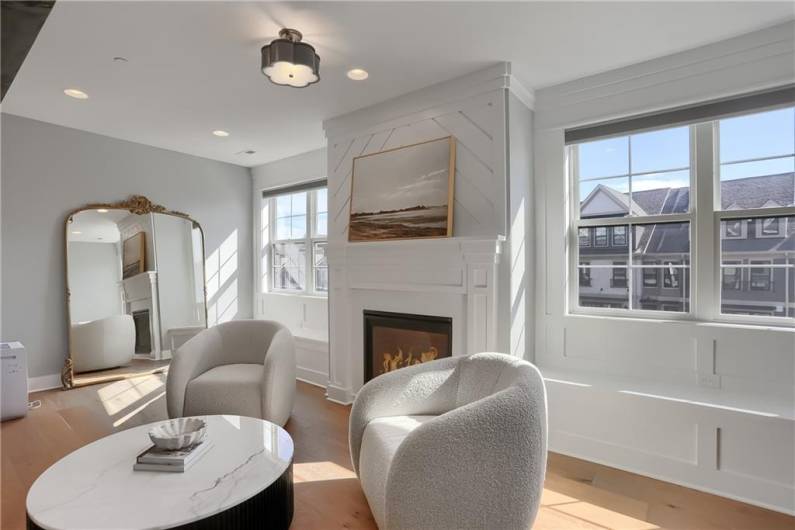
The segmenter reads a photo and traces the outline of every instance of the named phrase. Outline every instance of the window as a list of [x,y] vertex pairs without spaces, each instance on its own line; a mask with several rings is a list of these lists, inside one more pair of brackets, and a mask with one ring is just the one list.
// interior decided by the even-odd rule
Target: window
[[[742,269],[733,265],[743,264],[741,260],[725,260],[722,269],[722,287],[723,291],[737,291],[742,290]],[[724,293],[724,297],[727,295]]]
[[758,220],[758,224],[760,229],[759,234],[760,237],[778,237],[781,233],[780,229],[781,219],[773,217],[771,218],[763,218]]
[[588,268],[579,268],[579,285],[582,287],[589,287],[591,284],[591,270]]
[[735,239],[742,238],[746,237],[745,231],[746,221],[744,220],[737,219],[728,221],[724,225],[724,238]]
[[263,195],[262,227],[263,248],[265,252],[263,259],[263,269],[270,270],[270,281],[263,276],[263,287],[278,292],[287,292],[317,294],[325,294],[328,290],[328,270],[326,256],[327,218],[327,191],[325,187],[310,186]]
[[772,267],[759,267],[759,265],[770,265],[773,263],[769,261],[752,260],[750,263],[755,266],[750,268],[750,289],[760,291],[770,291],[772,286]]
[[616,288],[627,288],[627,268],[622,266],[626,264],[623,262],[614,262],[615,267],[612,270],[611,287]]
[[[571,287],[570,309],[654,317],[655,312],[678,313],[684,318],[763,321],[795,326],[795,177],[795,107],[789,106],[661,129],[633,131],[625,124],[596,125],[566,132],[572,192],[571,227],[579,237],[571,239],[571,267],[578,269],[581,280],[588,270],[589,291]],[[700,307],[690,307],[694,292],[702,293]],[[695,278],[691,266],[698,257],[700,278]],[[642,127],[643,118],[627,120]],[[699,193],[698,211],[692,199]]]
[[617,226],[613,228],[613,246],[626,246],[627,242],[627,234],[625,226]]
[[[643,270],[643,285],[646,287],[657,287],[659,279],[658,268],[654,267],[654,262],[645,262]],[[647,306],[650,304],[644,304]],[[647,309],[650,307],[646,307]]]
[[591,245],[591,240],[590,229],[586,228],[579,228],[579,243],[581,247],[587,247]]
[[596,227],[594,231],[594,245],[598,247],[606,247],[608,242],[607,233],[607,227]]

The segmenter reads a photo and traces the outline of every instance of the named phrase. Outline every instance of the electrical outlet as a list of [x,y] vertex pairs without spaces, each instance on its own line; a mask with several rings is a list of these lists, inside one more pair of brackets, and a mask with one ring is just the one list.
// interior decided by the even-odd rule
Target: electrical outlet
[[698,382],[699,386],[712,388],[719,389],[721,386],[721,380],[719,375],[715,374],[698,374]]

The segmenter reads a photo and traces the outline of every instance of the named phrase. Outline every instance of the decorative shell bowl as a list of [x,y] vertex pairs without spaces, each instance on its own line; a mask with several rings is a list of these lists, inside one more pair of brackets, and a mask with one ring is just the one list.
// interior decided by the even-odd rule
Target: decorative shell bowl
[[160,449],[171,450],[176,450],[191,446],[203,440],[206,433],[206,425],[205,421],[199,418],[180,418],[165,422],[156,426],[149,431],[149,436],[153,444]]

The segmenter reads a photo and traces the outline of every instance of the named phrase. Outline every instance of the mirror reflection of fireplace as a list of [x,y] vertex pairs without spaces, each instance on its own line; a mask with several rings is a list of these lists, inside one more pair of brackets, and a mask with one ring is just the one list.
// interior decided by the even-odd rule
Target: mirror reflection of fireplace
[[364,382],[390,371],[446,357],[452,356],[452,319],[448,317],[431,316],[364,310]]
[[150,315],[150,311],[148,309],[144,310],[136,311],[132,313],[135,329],[135,353],[140,354],[150,354],[152,350]]

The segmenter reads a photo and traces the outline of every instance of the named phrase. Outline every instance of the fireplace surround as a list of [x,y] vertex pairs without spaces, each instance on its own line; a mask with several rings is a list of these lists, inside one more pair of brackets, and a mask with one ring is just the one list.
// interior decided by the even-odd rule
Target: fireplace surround
[[391,312],[364,310],[364,344],[363,348],[364,360],[364,383],[384,373],[409,366],[452,356],[452,318],[446,317]]

